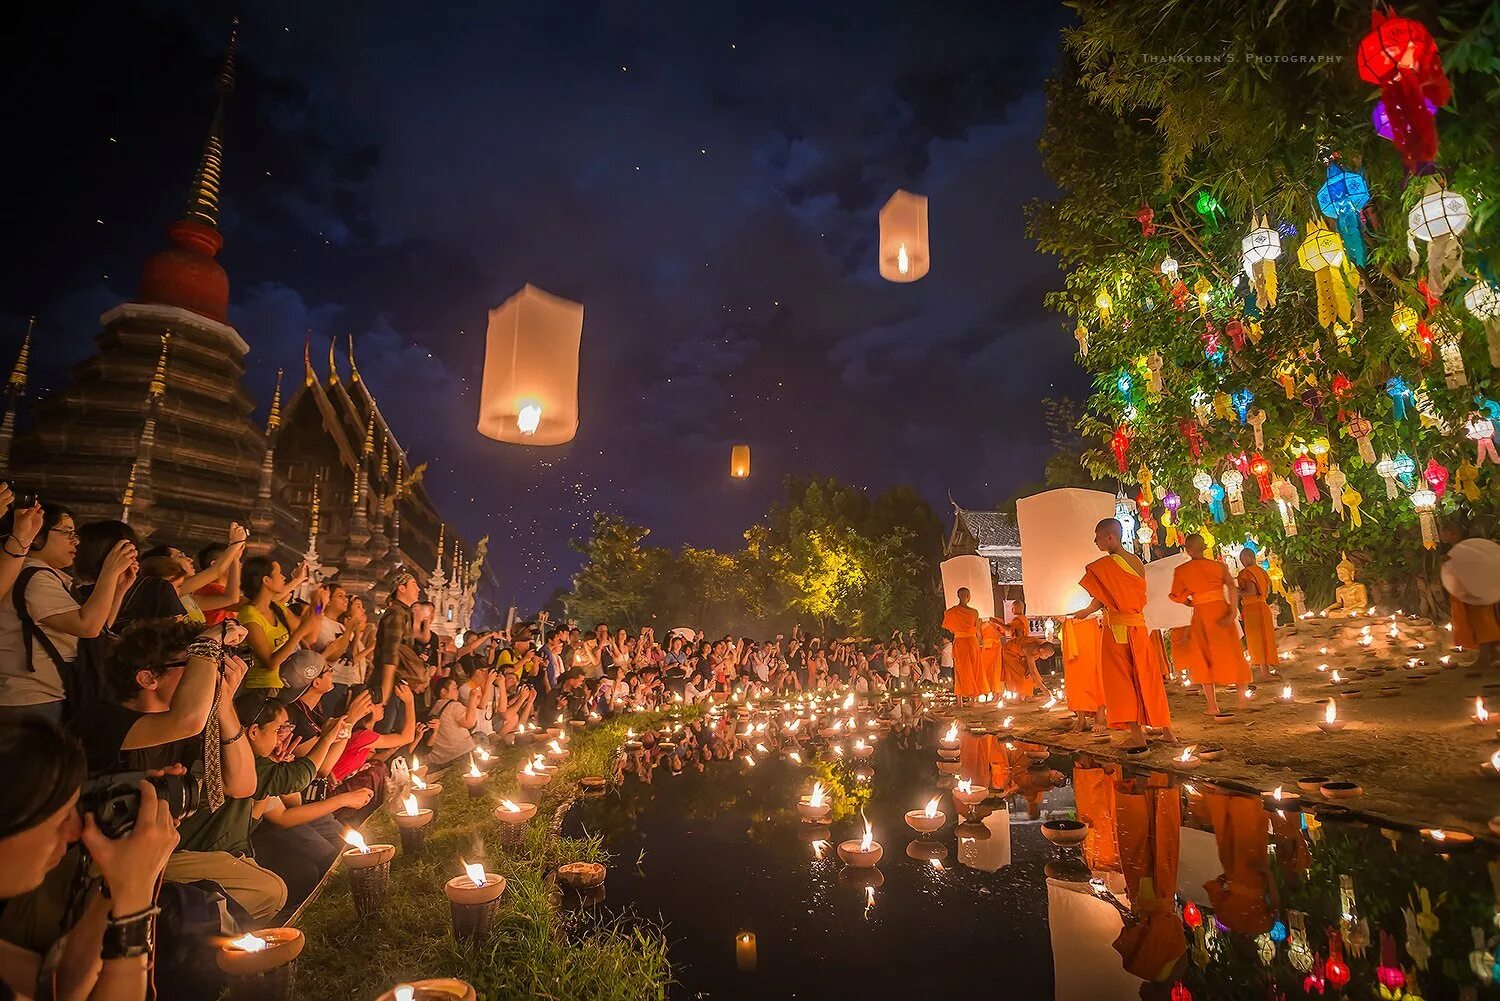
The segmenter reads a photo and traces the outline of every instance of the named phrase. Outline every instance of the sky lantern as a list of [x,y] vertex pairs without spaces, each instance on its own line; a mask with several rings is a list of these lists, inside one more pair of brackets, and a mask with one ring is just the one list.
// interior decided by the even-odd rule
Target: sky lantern
[[579,350],[583,320],[583,305],[557,296],[528,284],[489,314],[478,429],[492,439],[526,445],[555,445],[568,442],[575,436],[578,424]]
[[733,478],[746,478],[750,475],[751,463],[751,453],[749,444],[732,445],[730,473]]
[[904,283],[919,280],[928,273],[930,263],[927,198],[898,189],[881,210],[879,218],[879,271],[882,277],[890,281]]

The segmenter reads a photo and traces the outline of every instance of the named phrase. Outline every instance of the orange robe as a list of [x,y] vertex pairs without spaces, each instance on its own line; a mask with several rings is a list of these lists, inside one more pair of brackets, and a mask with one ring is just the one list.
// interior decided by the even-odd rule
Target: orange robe
[[1452,631],[1452,641],[1454,645],[1472,649],[1486,644],[1500,643],[1500,605],[1476,605],[1465,603],[1449,592],[1450,616]]
[[1193,632],[1191,626],[1172,627],[1168,634],[1171,646],[1171,664],[1179,676],[1184,675],[1194,679],[1202,679],[1208,675],[1207,663],[1200,649],[1193,641]]
[[1019,697],[1029,696],[1035,691],[1036,685],[1029,672],[1024,645],[1029,642],[1030,632],[1029,623],[1025,617],[1017,615],[1012,617],[1005,625],[1006,637],[1001,656],[1001,672],[1004,688]]
[[979,613],[970,606],[956,605],[946,610],[942,623],[942,628],[953,634],[954,688],[955,694],[961,697],[971,697],[986,693],[987,689],[980,672],[979,656],[980,652],[978,636],[979,626]]
[[1002,652],[1003,626],[991,619],[981,620],[979,627],[979,663],[980,675],[983,680],[985,692],[996,693],[1003,690]]
[[[1257,667],[1273,667],[1278,661],[1274,621],[1267,598],[1271,590],[1270,578],[1266,571],[1256,564],[1241,570],[1238,579],[1241,589],[1241,614],[1245,637],[1245,643],[1251,665]],[[1247,593],[1252,586],[1257,593],[1253,595]]]
[[1258,797],[1232,795],[1207,788],[1202,795],[1214,830],[1216,845],[1223,873],[1204,884],[1217,918],[1232,931],[1252,936],[1270,930],[1272,920],[1268,897],[1271,887],[1268,862],[1268,822],[1267,811]]
[[1073,781],[1078,819],[1089,825],[1089,831],[1082,848],[1083,859],[1092,871],[1120,871],[1120,858],[1114,789],[1115,771],[1102,767],[1087,768],[1074,764]]
[[1181,832],[1181,798],[1178,789],[1169,786],[1166,775],[1155,774],[1146,779],[1133,779],[1116,783],[1115,797],[1121,865],[1132,907],[1132,918],[1113,943],[1127,971],[1147,981],[1161,982],[1167,979],[1187,948],[1184,927],[1176,911],[1175,903]]
[[1074,713],[1093,714],[1104,702],[1101,660],[1102,629],[1097,619],[1091,618],[1084,620],[1065,619],[1061,631],[1061,649],[1067,705]]
[[1146,581],[1122,556],[1107,555],[1087,565],[1080,585],[1105,607],[1101,643],[1101,674],[1109,727],[1119,729],[1137,723],[1158,727],[1170,727],[1170,713],[1162,678],[1151,652],[1151,642],[1143,614],[1146,601]]
[[[1226,570],[1221,562],[1204,558],[1192,560],[1175,568],[1170,596],[1173,601],[1193,607],[1191,629],[1193,643],[1201,653],[1207,665],[1207,673],[1195,676],[1193,680],[1218,685],[1248,685],[1251,680],[1250,672],[1223,588],[1223,582]],[[1230,622],[1221,626],[1220,621],[1227,616]]]

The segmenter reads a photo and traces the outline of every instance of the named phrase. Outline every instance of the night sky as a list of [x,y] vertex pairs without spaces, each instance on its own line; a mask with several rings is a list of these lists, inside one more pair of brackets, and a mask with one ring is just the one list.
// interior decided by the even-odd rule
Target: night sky
[[[991,507],[1040,474],[1049,447],[1036,408],[1042,396],[1082,393],[1072,337],[1041,299],[1062,277],[1023,234],[1023,205],[1050,190],[1035,149],[1065,10],[1055,3],[588,2],[315,4],[260,0],[240,7],[238,89],[230,107],[222,202],[232,321],[250,345],[248,387],[265,412],[278,366],[298,386],[305,330],[312,329],[316,367],[325,370],[329,336],[354,334],[360,368],[414,462],[429,461],[426,485],[441,513],[471,541],[487,532],[501,594],[532,606],[566,581],[594,509],[612,510],[654,528],[652,541],[733,548],[792,473],[829,474],[876,489],[911,482],[944,514],[948,490],[965,506]],[[7,264],[0,272],[0,330],[8,366],[29,314],[39,317],[32,390],[45,395],[91,349],[99,313],[134,295],[141,265],[179,215],[213,107],[212,83],[234,9],[209,3],[117,2],[63,5],[30,3],[11,13],[2,69],[8,128]],[[527,281],[585,304],[579,434],[569,446],[525,449],[488,440],[475,431],[486,313]],[[930,196],[931,274],[915,285],[888,284],[875,273],[877,211],[898,186]],[[738,483],[727,476],[731,443],[753,446],[753,478]]]

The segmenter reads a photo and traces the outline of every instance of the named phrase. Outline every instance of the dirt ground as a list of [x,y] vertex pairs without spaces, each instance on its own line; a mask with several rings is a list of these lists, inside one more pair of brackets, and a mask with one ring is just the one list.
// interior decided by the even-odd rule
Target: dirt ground
[[[1218,696],[1222,710],[1234,709],[1234,721],[1221,724],[1206,715],[1200,690],[1168,681],[1173,727],[1181,746],[1174,748],[1155,736],[1147,754],[1124,754],[1119,748],[1124,731],[1112,731],[1108,742],[1099,742],[1096,733],[1071,733],[1071,714],[1030,704],[962,710],[959,718],[993,729],[1009,714],[1014,737],[1251,790],[1296,789],[1299,777],[1318,775],[1361,785],[1362,796],[1337,802],[1358,814],[1404,826],[1457,828],[1495,840],[1488,821],[1500,815],[1500,773],[1480,769],[1500,747],[1500,670],[1477,671],[1473,651],[1454,651],[1447,630],[1421,619],[1386,615],[1341,620],[1317,618],[1279,629],[1280,678],[1259,685],[1248,702],[1231,692]],[[1219,760],[1186,766],[1173,761],[1187,745],[1221,745],[1226,752]],[[1338,717],[1347,721],[1341,733],[1323,733],[1318,726],[1330,695],[1336,699]],[[1475,696],[1485,697],[1495,716],[1483,726],[1473,721]],[[1283,684],[1292,685],[1293,701],[1281,702]],[[1330,681],[1336,669],[1343,681]]]

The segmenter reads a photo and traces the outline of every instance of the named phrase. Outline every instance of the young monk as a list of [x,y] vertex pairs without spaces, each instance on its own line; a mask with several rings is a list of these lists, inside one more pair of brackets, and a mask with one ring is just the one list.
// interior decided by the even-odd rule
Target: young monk
[[1161,728],[1168,743],[1177,742],[1170,728],[1170,714],[1162,677],[1151,650],[1151,643],[1143,612],[1147,596],[1144,566],[1137,557],[1123,550],[1121,522],[1111,518],[1100,521],[1095,528],[1095,544],[1105,555],[1086,566],[1081,585],[1092,597],[1091,604],[1071,617],[1081,620],[1103,611],[1103,635],[1101,641],[1101,670],[1109,727],[1129,730],[1126,748],[1146,747],[1145,725]]
[[1216,686],[1239,685],[1242,697],[1249,697],[1251,676],[1234,622],[1233,607],[1229,597],[1235,594],[1236,587],[1223,562],[1206,558],[1206,545],[1201,535],[1193,533],[1185,537],[1184,548],[1191,560],[1174,569],[1170,599],[1193,609],[1190,629],[1194,647],[1207,667],[1201,677],[1195,673],[1194,680],[1201,681],[1208,715],[1218,715],[1221,711],[1216,699]]
[[1005,638],[1001,656],[1001,671],[1003,679],[1003,688],[1017,698],[1028,698],[1044,687],[1033,663],[1037,645],[1030,635],[1030,626],[1021,603],[1017,601],[1012,617],[1004,624]]
[[999,693],[1005,689],[1002,664],[1004,628],[998,619],[992,617],[981,621],[979,628],[979,668],[985,691],[992,694]]
[[977,610],[969,605],[970,589],[960,587],[957,592],[957,604],[946,610],[941,627],[953,636],[954,690],[962,705],[986,691],[986,686],[980,672],[979,656],[980,652],[978,635],[980,620]]
[[1240,550],[1239,558],[1242,568],[1237,578],[1240,600],[1240,616],[1250,663],[1263,681],[1271,680],[1278,658],[1274,622],[1268,600],[1271,586],[1269,574],[1257,564],[1255,553],[1248,548]]

